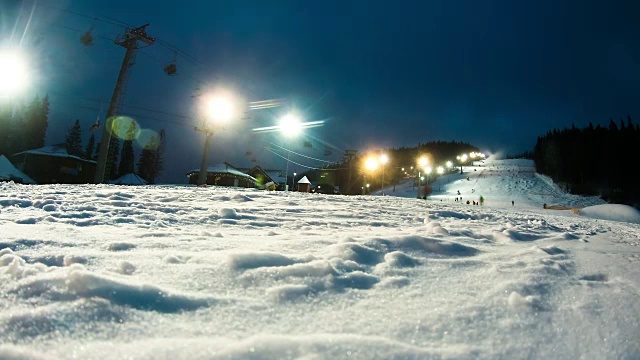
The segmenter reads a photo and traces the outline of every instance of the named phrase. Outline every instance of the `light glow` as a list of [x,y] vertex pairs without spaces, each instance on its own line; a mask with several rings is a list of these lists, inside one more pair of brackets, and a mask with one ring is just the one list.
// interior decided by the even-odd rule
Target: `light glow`
[[288,113],[280,119],[279,124],[279,128],[280,132],[284,134],[287,137],[293,137],[298,135],[302,132],[303,124],[300,118],[297,114],[293,113]]
[[25,57],[20,53],[16,51],[4,50],[0,50],[0,96],[12,95],[17,94],[26,89],[29,83],[29,75],[27,62]]
[[418,159],[418,163],[421,167],[425,167],[428,163],[428,159],[427,158],[423,156]]
[[380,161],[383,165],[387,163],[388,163],[389,159],[389,158],[386,154],[382,154],[380,157]]
[[205,116],[209,120],[220,123],[226,123],[230,121],[238,115],[237,105],[233,97],[228,94],[216,94],[207,98],[205,105]]
[[376,170],[378,166],[378,162],[376,158],[372,157],[368,157],[365,161],[365,168],[370,171],[372,171]]

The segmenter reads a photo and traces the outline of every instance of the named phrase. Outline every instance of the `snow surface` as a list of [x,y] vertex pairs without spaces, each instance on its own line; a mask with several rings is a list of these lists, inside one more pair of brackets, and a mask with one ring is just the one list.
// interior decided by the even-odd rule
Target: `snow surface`
[[[417,199],[411,181],[385,190],[386,196],[347,196],[232,188],[181,186],[54,185],[35,186],[0,183],[0,359],[538,359],[636,359],[640,357],[640,216],[635,209],[562,193],[550,180],[534,173],[528,161],[488,161],[440,179],[430,200]],[[454,202],[459,189],[464,200],[484,195],[484,206]],[[542,209],[544,203],[568,208],[564,210]]]

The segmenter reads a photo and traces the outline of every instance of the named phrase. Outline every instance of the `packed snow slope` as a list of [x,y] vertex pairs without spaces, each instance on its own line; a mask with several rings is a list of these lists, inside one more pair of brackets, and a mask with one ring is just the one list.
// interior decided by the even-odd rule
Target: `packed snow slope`
[[[542,208],[544,204],[570,208],[577,208],[605,203],[599,197],[586,197],[569,194],[561,189],[548,177],[535,172],[535,166],[532,160],[522,159],[494,160],[490,156],[487,160],[474,162],[469,166],[463,166],[462,175],[457,166],[452,174],[444,175],[430,183],[432,190],[431,200],[455,201],[456,196],[464,201],[478,201],[481,194],[484,199],[484,206],[495,207],[511,207],[514,200],[514,206],[521,208]],[[394,187],[386,185],[385,195],[417,198],[418,194],[415,179],[411,178]],[[383,191],[377,191],[375,195],[380,195]]]
[[[550,183],[514,162],[491,166],[486,162],[476,170],[465,170],[471,180],[452,174],[430,201],[408,196],[347,196],[188,186],[42,185],[0,184],[0,359],[593,359],[636,359],[640,357],[640,227],[636,210],[563,194]],[[487,199],[482,207],[453,201],[458,188],[464,200],[480,193]],[[580,208],[580,212],[542,209],[542,203]]]

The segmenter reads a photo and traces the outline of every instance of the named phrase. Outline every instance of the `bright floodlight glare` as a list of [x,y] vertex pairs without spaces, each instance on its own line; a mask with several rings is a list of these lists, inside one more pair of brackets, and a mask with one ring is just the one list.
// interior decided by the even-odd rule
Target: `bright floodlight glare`
[[370,171],[371,171],[375,170],[378,166],[378,162],[375,157],[370,157],[365,160],[365,168]]
[[388,163],[389,159],[387,155],[386,154],[382,154],[380,157],[380,161],[383,165],[384,164]]
[[19,53],[15,51],[0,51],[0,95],[9,95],[18,93],[26,88],[29,82],[28,67],[25,58]]
[[432,172],[432,168],[430,167],[426,167],[424,170],[424,171],[426,174],[430,174]]
[[302,132],[303,125],[300,117],[293,113],[289,113],[282,117],[279,122],[279,129],[285,136],[290,137],[296,136]]
[[418,164],[422,167],[426,166],[428,164],[428,160],[427,158],[423,156],[418,159]]
[[453,166],[452,162],[451,161],[447,161],[446,164],[447,167],[449,168]]
[[440,165],[437,169],[437,173],[440,174],[440,175],[444,173],[444,168],[441,166]]
[[460,159],[463,163],[464,162],[466,161],[468,157],[467,154],[463,154]]
[[235,108],[233,102],[229,97],[225,96],[216,96],[209,99],[207,110],[207,114],[212,120],[220,122],[228,122],[234,117],[236,113]]

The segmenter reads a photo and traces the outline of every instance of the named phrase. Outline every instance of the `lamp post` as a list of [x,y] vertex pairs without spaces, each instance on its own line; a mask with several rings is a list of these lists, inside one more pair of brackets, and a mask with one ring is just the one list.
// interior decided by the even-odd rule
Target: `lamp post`
[[364,168],[365,166],[364,179],[366,184],[367,192],[368,194],[369,190],[369,183],[366,183],[367,181],[367,172],[372,172],[376,170],[378,166],[378,159],[374,157],[370,156],[365,159]]
[[440,178],[444,172],[444,168],[441,166],[440,165],[437,169],[438,177],[438,183],[439,187],[438,192],[442,191],[441,190],[441,182]]
[[382,196],[384,196],[384,173],[385,165],[389,160],[388,156],[386,154],[382,154],[380,157],[380,162],[382,165],[382,179],[381,184]]
[[207,174],[208,156],[211,139],[214,132],[214,126],[218,123],[226,123],[236,116],[236,109],[233,101],[229,95],[215,95],[206,100],[204,111],[204,126],[201,128],[196,127],[195,130],[203,132],[206,136],[201,164],[197,182],[197,185],[205,185],[207,181]]
[[295,171],[293,174],[292,186],[294,189],[295,191],[295,179],[297,174]]
[[468,158],[468,156],[467,154],[463,154],[461,155],[456,157],[459,162],[460,166],[460,174],[463,174],[463,169],[462,167],[464,163],[465,163]]
[[432,168],[430,167],[425,167],[424,172],[426,174],[427,182],[426,184],[428,185],[429,183],[429,175],[431,174],[432,170]]
[[421,169],[425,168],[428,163],[428,161],[427,157],[423,156],[418,159],[418,168],[417,166],[418,173],[416,181],[418,185],[417,188],[417,198],[420,198],[421,180],[422,180],[421,175],[420,169]]
[[[280,119],[279,124],[279,130],[285,137],[290,138],[299,135],[302,130],[303,126],[302,122],[299,115],[293,112],[289,112]],[[285,191],[288,191],[289,184],[288,183],[288,178],[289,162],[290,150],[287,153],[287,159],[285,175]]]

